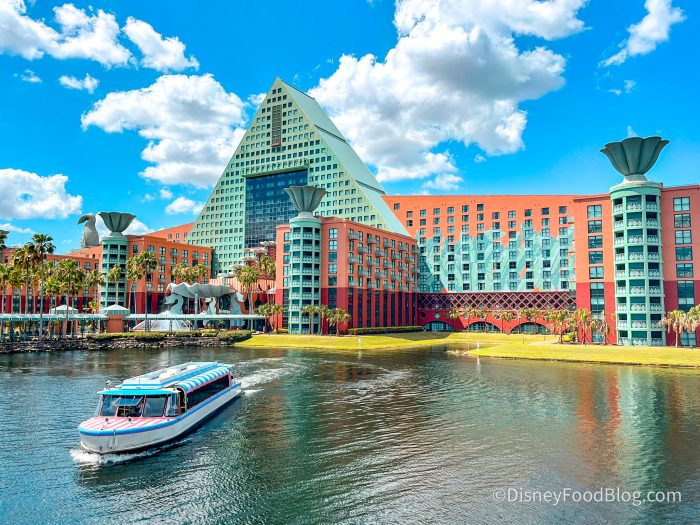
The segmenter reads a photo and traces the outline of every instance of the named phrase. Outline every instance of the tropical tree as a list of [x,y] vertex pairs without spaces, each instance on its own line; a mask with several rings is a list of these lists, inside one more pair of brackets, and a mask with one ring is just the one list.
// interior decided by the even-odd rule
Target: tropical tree
[[570,313],[568,310],[552,309],[547,311],[544,319],[551,323],[551,332],[559,336],[559,344],[563,343],[563,335],[570,320]]
[[85,275],[78,262],[72,259],[63,259],[58,264],[56,274],[62,292],[65,296],[65,310],[64,335],[67,331],[69,310],[72,306],[74,298],[84,286]]
[[143,271],[144,285],[145,301],[144,316],[146,331],[148,331],[148,304],[149,300],[148,279],[155,271],[158,265],[158,262],[154,254],[146,250],[134,258],[137,260],[137,266],[142,273]]
[[352,317],[347,311],[341,308],[332,308],[328,318],[329,322],[329,326],[336,326],[336,336],[340,335],[339,334],[341,324],[350,320]]
[[689,322],[687,313],[680,310],[673,310],[666,313],[665,317],[659,322],[661,325],[666,326],[669,334],[672,330],[675,334],[675,347],[678,348],[679,344],[680,333],[688,328]]
[[324,322],[328,317],[330,313],[331,309],[326,305],[323,304],[318,307],[318,313],[320,322],[319,327],[319,334],[323,335],[323,330]]
[[0,262],[2,262],[2,257],[3,253],[6,248],[6,243],[9,232],[5,230],[0,230]]
[[30,283],[36,259],[33,250],[33,246],[27,242],[23,247],[16,249],[12,255],[12,263],[21,273],[24,282],[25,290],[25,314],[29,314],[30,293],[29,295]]
[[140,279],[141,277],[137,259],[134,257],[130,257],[126,263],[126,273],[125,275],[128,289],[127,298],[127,303],[126,307],[130,309],[132,304],[134,307],[134,311],[136,311],[136,284]]
[[504,323],[510,323],[514,318],[514,314],[512,311],[508,310],[500,310],[501,330],[502,334],[504,330]]
[[4,264],[0,263],[0,294],[2,294],[2,297],[0,313],[5,313],[6,307],[6,290],[10,282],[11,278],[12,270],[11,266]]
[[[259,270],[254,266],[244,266],[237,269],[235,273],[237,279],[243,291],[247,292],[249,305],[248,311],[251,315],[254,311],[253,296],[253,290],[259,279]],[[250,322],[250,328],[252,331],[253,325],[253,320],[251,317]]]
[[274,284],[276,272],[276,267],[275,260],[271,256],[267,255],[262,255],[258,260],[256,264],[259,271],[261,277],[265,282],[265,288],[267,292],[271,288],[270,283],[271,280]]
[[38,337],[43,338],[43,330],[44,294],[45,296],[44,285],[45,281],[44,268],[48,255],[53,254],[56,248],[53,242],[53,238],[46,234],[37,234],[32,235],[32,239],[29,244],[33,247],[31,251],[35,259],[35,266],[39,267],[38,277],[39,275],[39,324],[40,328]]
[[265,331],[267,331],[267,326],[269,325],[271,329],[277,332],[276,328],[273,324],[272,320],[282,313],[283,313],[284,309],[282,305],[271,303],[265,303],[257,308],[257,313],[265,317]]
[[594,320],[590,311],[590,310],[583,308],[576,311],[575,316],[576,324],[578,329],[581,333],[582,341],[585,347],[586,341],[586,334],[590,332],[594,324]]
[[603,337],[603,343],[606,344],[608,343],[609,337],[612,331],[612,325],[609,321],[607,315],[604,310],[600,312],[599,317],[594,319],[592,326],[592,331],[599,332]]
[[[8,283],[11,289],[11,299],[12,301],[11,312],[14,313],[14,293],[16,289],[22,290],[23,282],[24,279],[22,271],[19,268],[12,265]],[[18,313],[21,313],[21,301],[19,301],[18,308]]]
[[115,304],[119,305],[119,281],[122,276],[122,269],[120,265],[114,264],[107,273],[106,278],[107,282],[115,285]]
[[103,285],[104,281],[104,277],[98,267],[87,272],[85,276],[85,286],[92,289],[93,293],[93,297],[96,301],[99,296],[99,287]]
[[307,315],[309,318],[309,335],[313,334],[313,325],[314,317],[319,311],[319,307],[315,305],[306,305],[300,309],[302,315]]
[[469,326],[470,319],[474,316],[475,310],[473,307],[467,306],[462,311],[462,316],[464,317],[466,324],[467,330]]
[[535,307],[528,307],[523,309],[522,309],[521,313],[522,317],[526,320],[527,323],[532,323],[540,317],[541,313],[539,309]]
[[448,318],[454,321],[455,320],[459,319],[462,317],[463,313],[461,309],[457,307],[451,307],[448,313]]

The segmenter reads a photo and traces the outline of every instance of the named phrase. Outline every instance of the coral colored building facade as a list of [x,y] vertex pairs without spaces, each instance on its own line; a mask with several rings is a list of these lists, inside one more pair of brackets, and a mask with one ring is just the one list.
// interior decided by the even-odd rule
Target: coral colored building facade
[[[301,312],[303,306],[321,304],[346,310],[352,319],[340,329],[416,325],[417,299],[416,289],[418,252],[415,239],[345,219],[330,217],[315,217],[319,225],[316,232],[297,230],[292,225],[277,225],[276,280],[276,301],[287,306],[282,325],[290,329],[290,333],[308,333],[310,318]],[[319,332],[319,317],[314,316],[312,331]],[[322,328],[325,334],[329,330],[326,323]]]

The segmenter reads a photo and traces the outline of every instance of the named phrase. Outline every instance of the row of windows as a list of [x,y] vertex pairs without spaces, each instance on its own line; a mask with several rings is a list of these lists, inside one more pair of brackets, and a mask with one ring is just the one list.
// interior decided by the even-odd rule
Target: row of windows
[[[548,207],[540,208],[540,214],[543,216],[547,216],[551,213]],[[446,208],[447,215],[455,214],[455,207],[450,206]],[[471,210],[469,205],[463,205],[461,208],[461,213],[467,213]],[[567,206],[559,206],[559,214],[563,215],[567,213]],[[508,213],[508,218],[517,218],[517,212],[511,209]],[[531,217],[533,209],[524,209],[524,217]],[[441,208],[433,208],[433,215],[437,216],[441,214]],[[484,204],[476,204],[476,211],[484,211]],[[492,212],[492,219],[500,219],[500,212]],[[419,213],[421,217],[427,216],[427,209],[420,209]],[[406,213],[406,217],[409,218],[413,217],[413,211],[409,209]],[[394,203],[393,207],[394,211],[400,210],[400,203]]]

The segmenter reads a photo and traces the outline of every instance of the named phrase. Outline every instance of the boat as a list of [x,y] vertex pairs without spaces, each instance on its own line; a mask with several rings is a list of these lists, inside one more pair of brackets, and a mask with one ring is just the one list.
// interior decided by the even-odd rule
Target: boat
[[217,362],[187,362],[124,380],[122,384],[111,389],[108,381],[105,389],[99,392],[100,398],[95,415],[78,426],[81,447],[89,452],[104,454],[135,452],[172,441],[192,430],[240,395],[242,383],[232,377],[232,366]]

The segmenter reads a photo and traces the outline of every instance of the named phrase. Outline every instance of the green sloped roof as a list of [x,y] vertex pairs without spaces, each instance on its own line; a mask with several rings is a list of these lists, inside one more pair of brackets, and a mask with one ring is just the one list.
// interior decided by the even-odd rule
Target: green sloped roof
[[315,99],[290,85],[280,79],[287,89],[290,95],[316,127],[322,135],[324,141],[333,152],[350,175],[358,184],[370,202],[381,216],[382,220],[393,232],[408,235],[407,231],[403,225],[389,208],[381,196],[386,194],[384,189],[330,119]]

